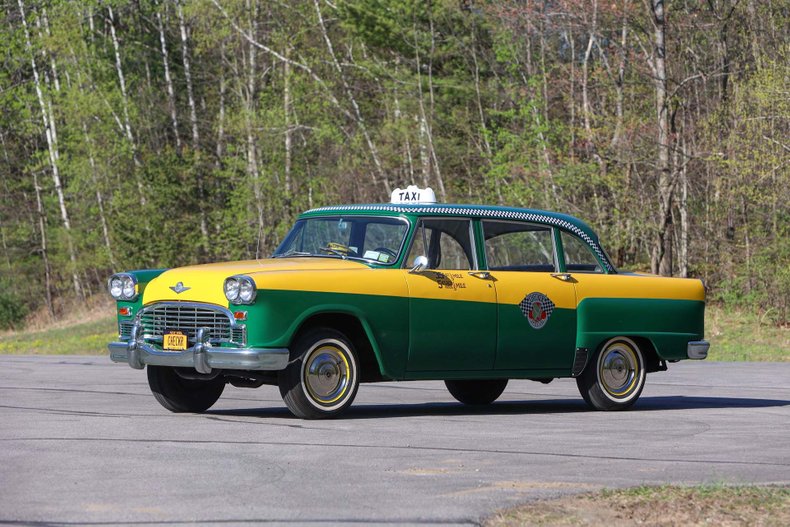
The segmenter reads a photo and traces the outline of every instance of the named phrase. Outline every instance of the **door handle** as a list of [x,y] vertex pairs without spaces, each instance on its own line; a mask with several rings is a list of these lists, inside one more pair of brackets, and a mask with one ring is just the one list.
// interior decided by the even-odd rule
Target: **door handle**
[[471,271],[473,272],[469,272],[469,275],[473,276],[479,279],[486,280],[490,279],[491,278],[491,274],[489,272],[485,271]]
[[551,277],[557,278],[563,281],[570,281],[572,276],[568,273],[551,273]]

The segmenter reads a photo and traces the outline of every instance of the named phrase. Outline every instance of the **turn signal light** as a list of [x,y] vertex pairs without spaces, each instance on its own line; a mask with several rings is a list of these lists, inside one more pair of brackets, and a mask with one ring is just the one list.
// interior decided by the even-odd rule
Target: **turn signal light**
[[239,312],[234,312],[234,319],[237,320],[243,321],[247,319],[247,312],[245,311],[237,311]]
[[132,308],[130,307],[121,307],[118,312],[120,316],[131,316],[132,314]]

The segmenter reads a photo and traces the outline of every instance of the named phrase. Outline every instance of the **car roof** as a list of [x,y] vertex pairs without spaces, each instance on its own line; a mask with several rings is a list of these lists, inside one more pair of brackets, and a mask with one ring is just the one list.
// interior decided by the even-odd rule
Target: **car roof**
[[474,218],[507,220],[509,219],[546,224],[563,228],[575,232],[580,231],[597,242],[598,238],[594,231],[583,221],[570,215],[544,210],[509,207],[461,204],[417,204],[411,205],[389,204],[368,204],[328,206],[312,209],[304,213],[299,217],[309,217],[330,214],[358,214],[391,215],[396,214],[409,215],[458,216]]

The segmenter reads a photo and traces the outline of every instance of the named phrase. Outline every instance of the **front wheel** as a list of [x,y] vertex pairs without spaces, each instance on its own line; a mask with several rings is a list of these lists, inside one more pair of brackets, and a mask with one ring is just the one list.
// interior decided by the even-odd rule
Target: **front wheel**
[[487,379],[483,380],[445,380],[445,384],[448,390],[453,397],[460,402],[467,405],[486,405],[494,402],[504,391],[508,383],[508,379]]
[[171,367],[148,365],[147,372],[149,386],[157,401],[165,408],[173,412],[185,412],[200,413],[209,409],[219,398],[224,390],[225,382],[221,377],[209,380],[196,380],[183,378]]
[[623,410],[631,407],[639,397],[644,387],[646,374],[644,356],[638,345],[631,339],[624,337],[616,337],[605,343],[599,350],[580,376],[576,378],[578,388],[582,396],[589,406],[598,410]]
[[295,416],[307,419],[334,417],[351,405],[358,389],[359,381],[358,361],[352,344],[341,332],[327,328],[316,328],[298,338],[292,351],[291,361],[287,367],[278,374],[278,382],[281,395],[288,408]]

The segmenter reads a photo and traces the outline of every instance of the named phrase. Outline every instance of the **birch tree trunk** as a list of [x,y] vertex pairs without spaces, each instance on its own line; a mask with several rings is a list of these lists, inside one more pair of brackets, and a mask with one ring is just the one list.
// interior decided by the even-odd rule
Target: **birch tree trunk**
[[47,307],[50,318],[54,318],[55,314],[52,297],[52,291],[51,268],[49,258],[46,230],[46,217],[41,198],[41,189],[38,183],[38,179],[35,170],[33,176],[34,187],[36,199],[39,231],[40,235],[40,249],[44,263],[45,275],[45,295]]
[[178,126],[177,110],[175,94],[169,66],[169,57],[166,42],[164,27],[162,20],[161,8],[157,8],[156,13],[157,27],[159,34],[160,43],[167,94],[168,94],[168,105],[170,112],[171,121],[174,137],[178,151],[180,152],[182,146]]
[[[109,24],[115,59],[116,72],[119,80],[119,86],[121,91],[123,112],[124,119],[123,124],[124,133],[132,148],[133,160],[136,167],[143,167],[139,157],[139,150],[132,131],[129,113],[129,104],[124,73],[121,62],[120,47],[115,28],[115,19],[112,7],[108,5]],[[145,209],[146,201],[143,185],[138,176],[135,176],[141,209]],[[150,229],[146,222],[147,229]]]
[[114,270],[117,267],[113,252],[109,234],[108,224],[106,218],[104,206],[104,200],[98,178],[96,164],[94,154],[94,147],[92,139],[89,134],[87,126],[83,121],[83,132],[88,152],[89,164],[91,168],[91,178],[94,186],[96,199],[99,212],[100,223],[102,228],[103,239],[107,250],[109,259]]
[[[291,109],[290,72],[290,64],[287,62],[283,62],[283,105],[285,130],[284,139],[285,156],[284,163],[284,177],[285,195],[288,211],[290,214],[291,188],[292,184],[291,179],[292,151],[292,134],[290,118]],[[286,56],[288,56],[288,49],[286,49]]]
[[[53,118],[51,103],[44,98],[41,81],[26,19],[23,0],[18,0],[18,4],[24,31],[26,49],[29,53],[34,77],[34,85],[40,108],[48,149],[51,172],[61,214],[61,219],[66,235],[67,248],[72,267],[71,273],[74,290],[78,298],[82,298],[82,286],[77,270],[77,256],[73,241],[71,225],[58,165],[59,155],[57,140],[56,124]],[[37,179],[35,184],[39,193]],[[47,278],[49,281],[49,270],[47,270]]]
[[[184,71],[187,86],[188,102],[190,110],[190,119],[192,134],[192,147],[195,152],[200,152],[200,140],[196,109],[194,97],[192,77],[190,71],[190,66],[186,26],[181,1],[176,1],[176,7],[180,30]],[[202,239],[203,251],[208,252],[208,232],[205,205],[205,196],[202,163],[199,159],[197,169],[198,201],[200,228]]]
[[[355,119],[365,140],[375,167],[376,175],[372,175],[372,180],[375,189],[378,185],[378,180],[382,180],[387,196],[391,193],[391,186],[387,178],[379,157],[378,151],[371,137],[365,120],[361,113],[359,106],[348,83],[344,72],[337,58],[326,28],[318,0],[314,0],[314,4],[324,42],[326,45],[333,65],[344,89],[344,92],[352,107]],[[443,183],[440,186],[440,192],[443,191]]]

